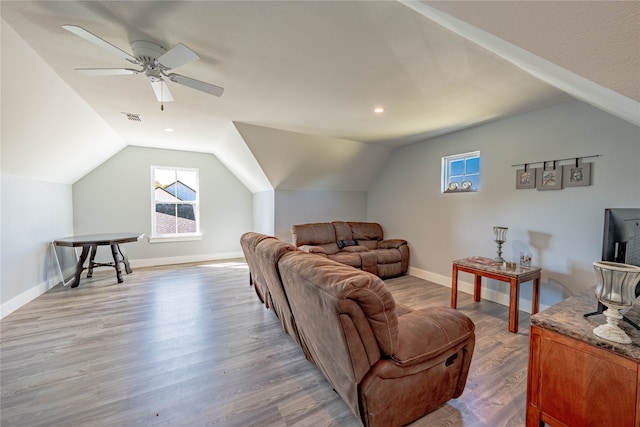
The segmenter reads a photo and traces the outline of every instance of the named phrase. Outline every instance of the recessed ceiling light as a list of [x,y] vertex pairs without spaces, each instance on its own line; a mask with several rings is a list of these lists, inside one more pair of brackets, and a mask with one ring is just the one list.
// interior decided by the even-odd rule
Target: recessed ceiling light
[[172,128],[165,128],[164,130],[167,132],[174,132],[174,129]]
[[373,111],[378,114],[382,113],[386,110],[382,107],[375,107]]

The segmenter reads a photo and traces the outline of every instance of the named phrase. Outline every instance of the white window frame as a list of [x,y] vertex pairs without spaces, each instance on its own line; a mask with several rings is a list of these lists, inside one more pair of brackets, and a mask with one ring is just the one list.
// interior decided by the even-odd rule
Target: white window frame
[[[149,243],[168,242],[173,242],[201,240],[202,236],[200,229],[200,216],[199,212],[200,204],[200,196],[199,169],[195,168],[178,167],[174,166],[161,166],[153,165],[150,167],[151,213],[151,232],[149,235]],[[168,170],[174,170],[177,176],[177,171],[195,172],[196,177],[195,190],[196,196],[194,201],[183,201],[177,203],[180,204],[193,205],[196,225],[196,231],[187,233],[156,233],[156,204],[164,202],[161,200],[156,200],[155,178],[157,169]]]
[[[480,151],[475,151],[442,157],[442,162],[441,169],[442,173],[441,180],[441,193],[459,193],[478,192],[480,188],[481,174],[481,169],[479,166],[478,177],[478,184],[477,188],[473,186],[466,188],[464,184],[466,175],[466,170],[462,175],[464,176],[459,184],[454,188],[449,186],[451,178],[449,173],[450,167],[450,163],[460,160],[467,160],[477,158],[481,161]],[[469,175],[475,175],[474,173]]]

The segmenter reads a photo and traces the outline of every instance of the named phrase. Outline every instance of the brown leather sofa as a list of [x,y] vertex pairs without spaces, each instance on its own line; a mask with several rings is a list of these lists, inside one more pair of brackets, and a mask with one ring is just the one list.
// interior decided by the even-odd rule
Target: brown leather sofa
[[303,251],[324,256],[335,261],[369,272],[383,278],[388,278],[407,274],[410,254],[406,239],[385,239],[381,225],[374,222],[356,222],[334,221],[332,222],[299,224],[292,226],[293,244]]
[[258,259],[255,254],[257,245],[262,241],[266,239],[275,239],[275,237],[253,232],[247,232],[242,235],[240,241],[242,249],[250,271],[249,280],[249,285],[253,287],[259,299],[269,308],[270,300],[268,293],[268,289],[261,271],[256,264]]
[[283,328],[301,347],[308,360],[315,364],[365,427],[389,427],[405,425],[419,418],[450,400],[461,395],[465,387],[475,343],[474,324],[466,315],[447,307],[431,307],[418,310],[396,303],[382,280],[376,276],[323,257],[303,252],[275,238],[259,239],[254,251],[249,254],[256,259],[248,265],[260,269],[261,273],[251,272],[252,276],[262,277],[267,288],[270,302],[268,306],[280,318]]

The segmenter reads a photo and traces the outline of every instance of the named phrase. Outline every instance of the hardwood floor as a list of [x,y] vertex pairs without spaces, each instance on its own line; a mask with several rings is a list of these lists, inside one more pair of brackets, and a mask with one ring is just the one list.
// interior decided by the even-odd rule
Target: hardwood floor
[[[300,348],[282,330],[273,312],[266,310],[248,284],[248,269],[243,259],[196,264],[136,269],[122,284],[117,284],[112,269],[96,269],[93,279],[83,279],[79,288],[56,287],[1,320],[0,365],[1,403],[0,422],[2,426],[284,426],[357,426],[361,425],[315,367],[306,361]],[[458,309],[470,316],[476,325],[476,347],[465,392],[461,396],[412,424],[412,426],[444,426],[487,427],[524,425],[528,345],[529,315],[521,311],[518,334],[507,332],[508,308],[488,301],[473,303],[471,295],[459,294]],[[450,305],[450,289],[409,276],[385,281],[397,301],[415,307]]]

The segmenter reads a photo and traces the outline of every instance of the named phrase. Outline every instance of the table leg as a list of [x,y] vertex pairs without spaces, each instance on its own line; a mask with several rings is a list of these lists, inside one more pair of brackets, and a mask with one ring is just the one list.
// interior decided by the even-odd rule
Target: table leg
[[80,257],[76,266],[76,270],[74,282],[70,285],[73,289],[79,285],[80,281],[81,274],[84,268],[83,267],[85,261],[89,253],[90,246],[82,246],[82,251]]
[[458,273],[458,269],[456,265],[454,263],[452,270],[452,280],[451,301],[451,308],[456,308],[457,306],[457,293]]
[[474,301],[478,303],[481,299],[481,288],[482,276],[478,275],[474,275]]
[[97,252],[97,245],[93,245],[92,247],[91,245],[91,253],[89,261],[88,268],[87,278],[91,278],[93,273],[94,264],[94,260]]
[[518,280],[514,278],[510,280],[510,291],[509,314],[509,331],[513,333],[517,333],[518,329],[519,313],[518,304],[519,306],[519,284]]
[[111,251],[113,256],[114,262],[114,267],[116,271],[116,274],[118,283],[123,283],[123,280],[121,272],[119,265],[120,261],[120,256],[118,252],[117,246],[119,246],[115,244],[109,246],[111,246]]
[[541,279],[539,275],[534,279],[533,283],[532,298],[532,314],[536,314],[538,312],[539,308],[539,295],[540,281]]
[[132,270],[129,263],[128,258],[128,257],[125,250],[118,245],[116,245],[120,254],[122,258],[122,261],[125,267],[125,270],[127,274],[131,274]]

